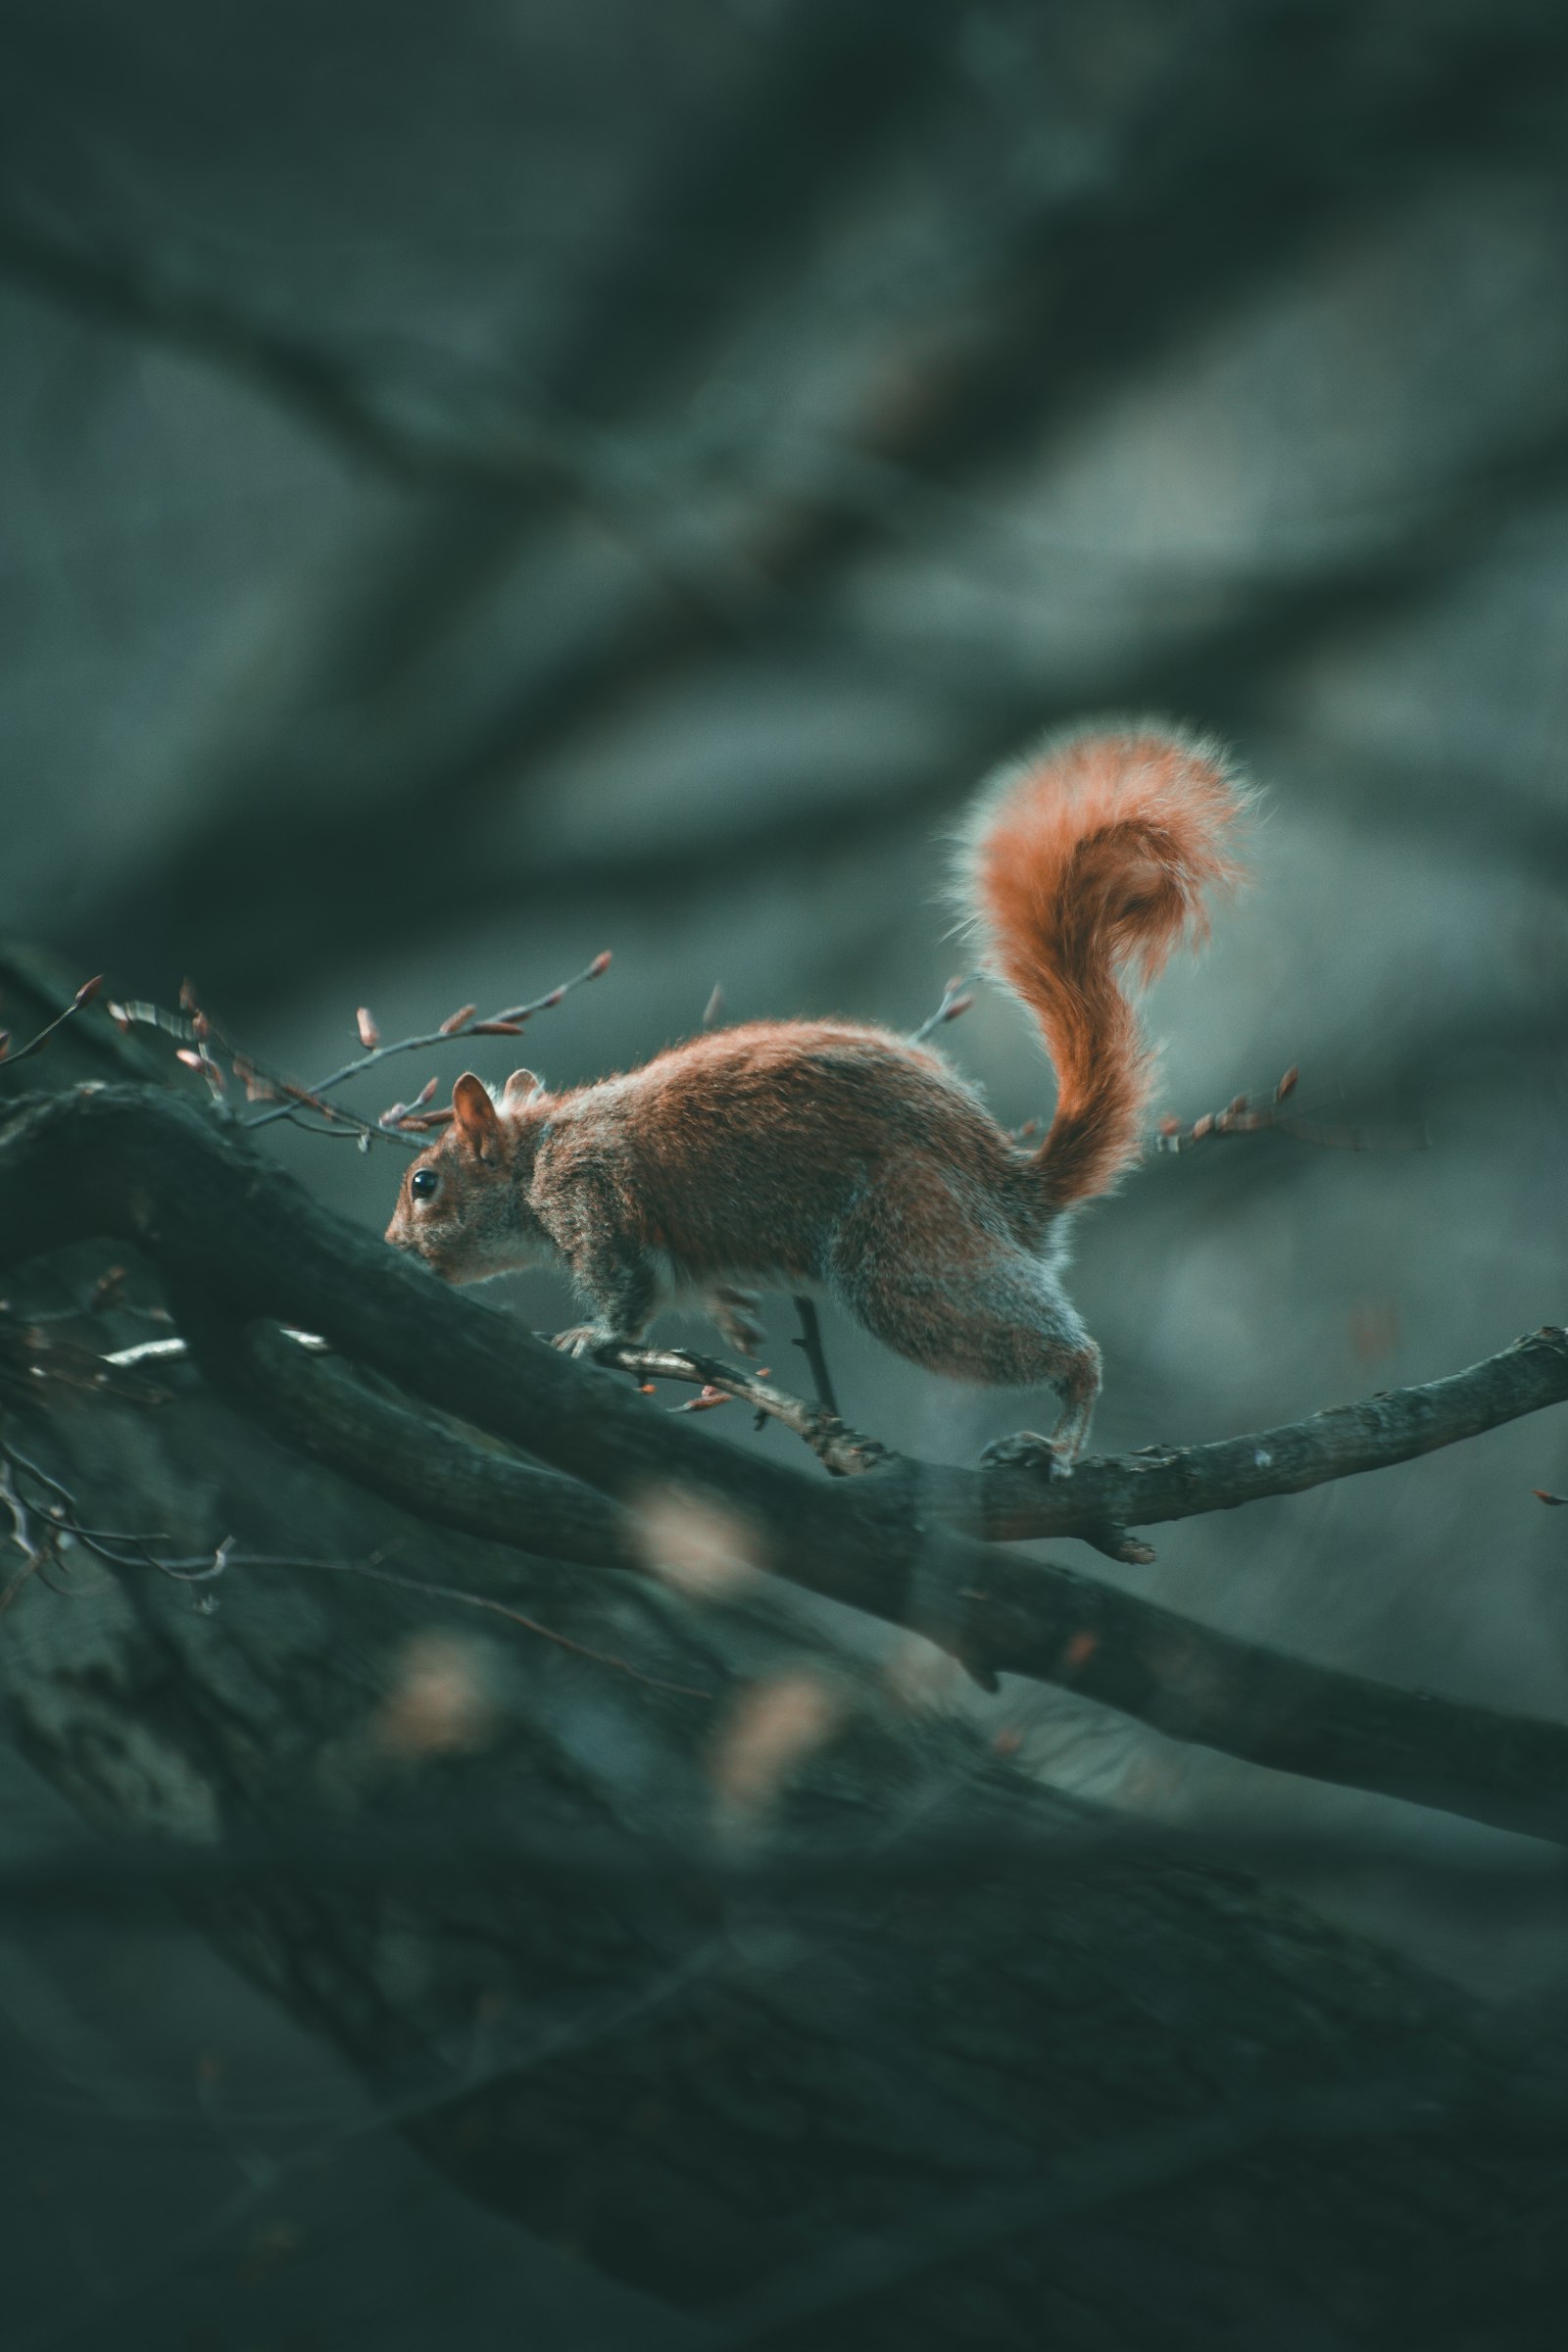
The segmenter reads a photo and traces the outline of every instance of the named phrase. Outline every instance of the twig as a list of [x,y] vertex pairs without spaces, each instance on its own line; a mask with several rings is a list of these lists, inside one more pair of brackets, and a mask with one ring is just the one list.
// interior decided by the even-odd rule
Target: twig
[[[626,1660],[582,1643],[497,1598],[453,1586],[407,1577],[382,1567],[379,1554],[365,1562],[239,1551],[232,1537],[225,1537],[210,1554],[170,1558],[151,1549],[156,1538],[132,1533],[114,1534],[85,1526],[71,1490],[4,1440],[0,1440],[0,1502],[11,1512],[14,1540],[24,1554],[24,1565],[0,1594],[1,1615],[28,1579],[42,1568],[64,1538],[119,1571],[144,1567],[182,1585],[208,1585],[232,1572],[267,1570],[357,1576],[401,1591],[492,1613],[586,1660],[624,1674],[642,1685],[674,1695],[710,1699],[711,1692],[646,1674]],[[20,1492],[14,1474],[20,1470],[54,1498],[45,1511],[46,1540],[40,1544],[32,1536],[33,1510]]]
[[593,1648],[566,1636],[500,1600],[463,1589],[402,1576],[370,1563],[324,1561],[239,1561],[234,1564],[301,1567],[313,1571],[355,1575],[423,1597],[443,1599],[494,1614],[585,1660],[623,1674],[640,1685],[668,1694],[710,1701],[714,1693],[697,1687],[683,1685],[645,1673],[624,1658]]
[[58,1030],[77,1012],[95,1000],[102,986],[103,974],[88,979],[77,991],[72,1002],[22,1048],[12,1051],[10,1031],[0,1031],[0,1062],[14,1066],[39,1053]]
[[10,1460],[0,1451],[0,1500],[10,1515],[12,1541],[23,1555],[23,1564],[0,1592],[0,1616],[8,1610],[31,1577],[43,1566],[44,1549],[34,1542],[31,1530],[31,1513],[16,1488]]
[[0,1299],[0,1402],[42,1407],[63,1393],[108,1392],[144,1404],[161,1401],[161,1392],[139,1379],[120,1377],[132,1367],[122,1366],[98,1352],[90,1341],[64,1336],[57,1327],[59,1322],[86,1320],[82,1314],[62,1318],[18,1315]]
[[1203,1114],[1186,1126],[1173,1115],[1161,1119],[1152,1144],[1155,1153],[1179,1153],[1210,1141],[1268,1130],[1322,1147],[1354,1151],[1426,1149],[1426,1130],[1411,1122],[1387,1122],[1375,1129],[1334,1125],[1293,1113],[1282,1114],[1280,1106],[1294,1094],[1298,1082],[1298,1067],[1293,1064],[1278,1082],[1267,1104],[1260,1104],[1245,1094],[1238,1094],[1221,1111]]
[[724,1398],[748,1403],[760,1415],[776,1420],[799,1436],[830,1471],[844,1477],[869,1471],[895,1458],[887,1446],[847,1427],[835,1411],[811,1404],[717,1358],[683,1349],[650,1348],[610,1341],[590,1349],[593,1360],[607,1368],[623,1371],[644,1380],[669,1379],[697,1386],[702,1394],[692,1404],[674,1409],[689,1412]]
[[801,1337],[793,1344],[804,1351],[812,1377],[818,1402],[825,1412],[837,1419],[840,1412],[825,1354],[815,1301],[806,1293],[791,1297],[802,1327]]
[[[107,1009],[119,1027],[150,1026],[177,1040],[176,1058],[203,1077],[215,1102],[226,1098],[228,1079],[213,1046],[220,1047],[233,1076],[252,1102],[270,1098],[268,1107],[240,1121],[252,1129],[286,1119],[314,1133],[353,1135],[363,1152],[373,1142],[388,1142],[416,1149],[417,1136],[450,1120],[450,1110],[431,1107],[438,1081],[432,1078],[412,1103],[397,1102],[372,1122],[327,1099],[346,1083],[395,1055],[429,1049],[455,1038],[519,1034],[532,1016],[559,1004],[572,989],[603,974],[612,959],[606,951],[579,974],[534,1001],[480,1019],[476,1006],[466,1005],[432,1031],[383,1046],[369,1013],[362,1007],[357,1020],[368,1051],[313,1086],[299,1084],[270,1068],[248,1050],[240,1048],[214,1017],[203,1009],[188,979],[182,986],[180,1013],[140,1000],[111,1004]],[[315,1111],[325,1125],[313,1128],[301,1114]]]
[[212,1101],[223,1103],[228,1086],[221,1066],[212,1049],[215,1041],[224,1050],[232,1075],[251,1101],[275,1099],[277,1106],[271,1115],[306,1124],[299,1115],[302,1108],[317,1108],[331,1125],[309,1132],[353,1134],[363,1151],[372,1142],[408,1142],[340,1105],[318,1102],[309,1090],[297,1085],[234,1043],[214,1017],[199,1007],[191,982],[184,982],[181,995],[186,1010],[176,1013],[148,1001],[128,1000],[108,1004],[107,1012],[119,1028],[149,1027],[176,1040],[176,1058],[205,1079]]
[[[361,1034],[368,1050],[311,1087],[299,1090],[299,1100],[328,1116],[343,1115],[323,1099],[346,1083],[398,1054],[432,1049],[459,1038],[494,1035],[518,1035],[533,1016],[560,1004],[570,991],[604,974],[612,958],[605,950],[581,971],[534,1001],[480,1018],[474,1005],[466,1005],[429,1032],[382,1045],[368,1012],[360,1015]],[[415,1104],[394,1104],[376,1123],[383,1132],[394,1127],[416,1129],[445,1124],[450,1111],[428,1111],[423,1107],[433,1092],[433,1081]],[[288,1105],[276,1105],[243,1122],[254,1129],[288,1114]]]
[[980,975],[952,977],[946,984],[942,1000],[932,1014],[911,1034],[910,1042],[917,1045],[923,1043],[941,1026],[960,1017],[973,1005],[973,995],[966,992],[972,989]]

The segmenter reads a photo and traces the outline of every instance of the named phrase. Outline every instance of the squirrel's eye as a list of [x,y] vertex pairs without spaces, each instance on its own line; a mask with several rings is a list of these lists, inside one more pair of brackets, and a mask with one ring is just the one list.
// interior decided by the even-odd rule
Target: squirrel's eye
[[409,1185],[411,1196],[416,1199],[429,1199],[437,1192],[439,1184],[439,1176],[435,1170],[428,1168],[415,1170],[411,1175]]

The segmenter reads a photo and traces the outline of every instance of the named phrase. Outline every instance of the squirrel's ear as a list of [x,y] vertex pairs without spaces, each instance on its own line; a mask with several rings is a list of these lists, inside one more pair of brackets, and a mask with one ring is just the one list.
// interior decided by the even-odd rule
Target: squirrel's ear
[[495,1105],[486,1088],[476,1075],[466,1072],[455,1084],[452,1101],[453,1117],[465,1144],[483,1161],[501,1157],[503,1140]]
[[502,1092],[501,1102],[503,1106],[510,1109],[521,1105],[534,1096],[545,1092],[544,1083],[534,1072],[526,1068],[517,1068],[508,1077]]

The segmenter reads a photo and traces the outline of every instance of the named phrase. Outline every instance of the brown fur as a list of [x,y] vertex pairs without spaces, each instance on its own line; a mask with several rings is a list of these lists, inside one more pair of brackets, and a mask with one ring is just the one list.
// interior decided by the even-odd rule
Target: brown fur
[[1137,1155],[1154,1078],[1154,1060],[1117,977],[1128,966],[1147,985],[1184,938],[1200,945],[1209,933],[1202,892],[1242,878],[1231,841],[1247,800],[1221,748],[1176,729],[1144,723],[1049,742],[1001,771],[982,795],[971,823],[963,863],[968,895],[1003,978],[1037,1015],[1058,1077],[1058,1103],[1038,1160],[1052,1200],[1062,1206],[1104,1193]]
[[1200,885],[1232,875],[1222,839],[1239,798],[1212,749],[1148,729],[1076,739],[1009,769],[983,801],[967,852],[975,895],[1002,974],[1036,1012],[1058,1069],[1061,1102],[1042,1152],[1018,1148],[937,1053],[877,1027],[838,1021],[755,1023],[688,1040],[634,1071],[556,1096],[519,1071],[497,1102],[471,1074],[457,1081],[451,1128],[411,1168],[387,1236],[456,1282],[548,1260],[563,1263],[595,1311],[595,1322],[560,1336],[575,1351],[611,1337],[636,1338],[670,1297],[695,1292],[733,1345],[755,1340],[748,1284],[826,1287],[886,1345],[929,1367],[968,1381],[1055,1387],[1064,1406],[1054,1444],[1068,1460],[1082,1447],[1099,1380],[1099,1354],[1058,1286],[1063,1205],[1105,1188],[1134,1152],[1149,1085],[1149,1056],[1114,974],[1125,959],[1152,973],[1183,932],[1201,928]]

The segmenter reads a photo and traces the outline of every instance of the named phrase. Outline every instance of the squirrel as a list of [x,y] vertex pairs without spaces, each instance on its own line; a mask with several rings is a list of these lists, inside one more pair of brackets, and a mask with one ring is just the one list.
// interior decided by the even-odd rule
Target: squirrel
[[1218,744],[1163,722],[1140,720],[1047,739],[1002,768],[982,788],[960,836],[958,894],[996,974],[1035,1016],[1057,1077],[1057,1106],[1042,1145],[1032,1150],[1005,1133],[940,1053],[881,1027],[839,1019],[760,1021],[701,1034],[630,1071],[555,1095],[529,1070],[514,1071],[497,1099],[472,1072],[456,1081],[449,1127],[408,1169],[386,1238],[457,1283],[550,1261],[564,1266],[594,1314],[554,1341],[574,1355],[640,1339],[662,1304],[698,1299],[729,1344],[749,1353],[758,1344],[756,1288],[825,1289],[882,1342],[918,1364],[968,1383],[1053,1388],[1061,1409],[1049,1440],[1026,1433],[1008,1444],[1065,1472],[1084,1449],[1101,1382],[1101,1354],[1059,1284],[1068,1220],[1078,1204],[1107,1192],[1138,1155],[1156,1064],[1121,977],[1152,980],[1175,946],[1207,938],[1206,892],[1243,879],[1234,842],[1249,797]]

